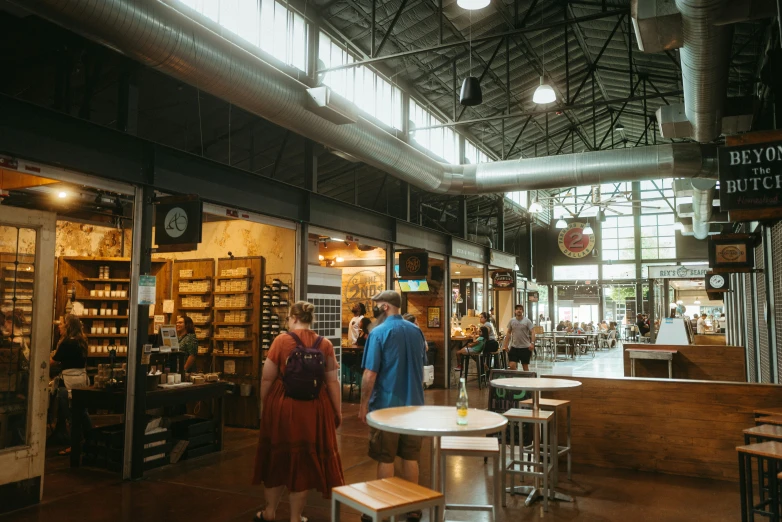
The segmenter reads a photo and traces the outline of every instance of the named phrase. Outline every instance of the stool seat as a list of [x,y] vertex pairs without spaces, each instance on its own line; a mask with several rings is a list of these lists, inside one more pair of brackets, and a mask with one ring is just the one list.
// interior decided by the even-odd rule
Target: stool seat
[[503,415],[510,420],[519,421],[523,420],[526,421],[531,421],[548,422],[555,412],[539,410],[537,411],[529,409],[512,408],[505,412]]
[[382,517],[384,513],[396,511],[402,508],[416,508],[423,503],[429,504],[433,502],[443,501],[443,494],[438,492],[396,477],[359,483],[332,488],[332,495],[336,497],[338,501],[343,503],[347,500],[364,508],[362,512],[371,514],[378,518]]
[[[563,407],[568,405],[572,402],[568,400],[563,400],[549,399],[541,398],[539,402],[539,406],[558,407]],[[520,402],[520,404],[526,404],[533,405],[533,399],[528,399]]]
[[755,421],[757,425],[765,424],[776,425],[782,425],[782,415],[776,415],[774,416],[770,416],[756,417]]
[[449,436],[440,438],[440,448],[441,452],[458,452],[461,454],[468,454],[476,456],[490,456],[499,452],[499,439],[492,437],[470,437]]
[[752,437],[760,437],[782,441],[782,426],[769,424],[763,424],[743,430],[743,433]]
[[775,441],[768,441],[764,442],[739,446],[735,449],[740,453],[744,453],[770,459],[782,459],[782,443]]
[[775,408],[759,408],[754,410],[753,413],[757,416],[771,416],[782,415],[782,408],[779,407]]

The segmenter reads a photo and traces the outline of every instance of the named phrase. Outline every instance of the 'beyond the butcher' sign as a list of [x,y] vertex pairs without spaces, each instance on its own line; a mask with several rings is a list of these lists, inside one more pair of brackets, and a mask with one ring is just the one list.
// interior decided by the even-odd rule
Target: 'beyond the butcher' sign
[[753,144],[722,148],[720,152],[719,170],[720,188],[720,207],[722,211],[782,207],[782,142],[777,142]]

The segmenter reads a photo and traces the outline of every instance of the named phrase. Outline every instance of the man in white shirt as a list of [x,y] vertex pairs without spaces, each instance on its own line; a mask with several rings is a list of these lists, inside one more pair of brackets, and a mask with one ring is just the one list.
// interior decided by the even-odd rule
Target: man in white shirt
[[706,320],[707,314],[704,313],[698,318],[697,323],[697,329],[696,327],[697,334],[702,335],[706,333]]
[[726,318],[724,313],[721,313],[720,316],[717,321],[720,329],[720,333],[725,333],[726,331]]
[[354,316],[350,321],[348,329],[348,337],[349,345],[351,346],[355,345],[357,340],[361,333],[360,329],[361,321],[366,313],[366,306],[362,303],[357,303],[352,306],[351,311]]

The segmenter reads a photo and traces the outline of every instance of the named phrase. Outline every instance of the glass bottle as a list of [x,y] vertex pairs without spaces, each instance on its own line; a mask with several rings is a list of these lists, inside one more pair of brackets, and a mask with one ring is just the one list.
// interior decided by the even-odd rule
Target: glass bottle
[[467,425],[468,401],[466,386],[466,379],[461,377],[460,381],[460,385],[459,394],[456,405],[457,411],[457,425]]

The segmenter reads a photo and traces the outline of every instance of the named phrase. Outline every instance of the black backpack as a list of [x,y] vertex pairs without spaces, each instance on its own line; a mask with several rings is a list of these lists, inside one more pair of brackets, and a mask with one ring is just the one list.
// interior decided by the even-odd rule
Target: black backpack
[[282,378],[286,396],[298,400],[307,401],[317,399],[325,377],[325,362],[323,354],[318,348],[324,337],[318,336],[312,347],[306,348],[299,337],[292,332],[287,332],[295,341],[297,345],[287,359],[285,373]]

